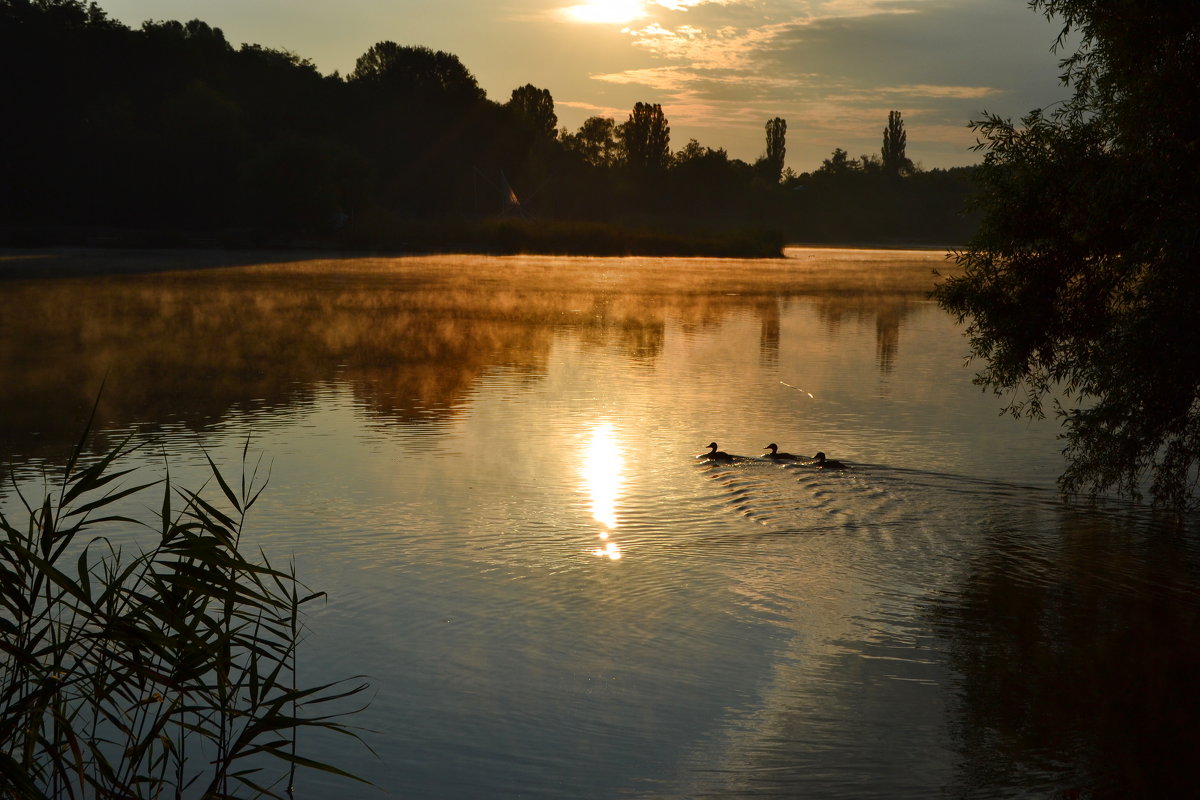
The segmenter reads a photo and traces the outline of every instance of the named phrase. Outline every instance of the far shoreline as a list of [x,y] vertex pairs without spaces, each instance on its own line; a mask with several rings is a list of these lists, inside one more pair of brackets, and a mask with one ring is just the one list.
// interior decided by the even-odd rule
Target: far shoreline
[[[659,220],[645,223],[578,221],[511,216],[488,218],[352,221],[337,229],[291,233],[261,229],[184,229],[34,225],[0,226],[0,279],[46,275],[46,271],[13,254],[72,254],[55,275],[100,275],[115,267],[113,253],[135,263],[122,265],[117,272],[155,271],[306,258],[398,257],[428,255],[530,255],[596,257],[651,257],[757,259],[782,259],[786,248],[889,250],[951,250],[961,246],[925,239],[909,241],[888,237],[849,237],[839,240],[788,241],[778,230],[741,226],[707,228],[682,220]],[[78,255],[85,252],[107,265],[87,265]],[[154,266],[165,254],[183,266]]]
[[744,226],[709,230],[677,222],[645,223],[578,221],[509,216],[474,219],[414,219],[358,220],[324,230],[293,232],[251,228],[200,230],[179,229],[54,226],[0,227],[0,249],[92,248],[99,250],[191,250],[284,251],[410,255],[459,253],[485,255],[533,254],[592,256],[691,256],[749,258],[780,257],[785,240],[777,230]]
[[818,242],[791,242],[783,244],[774,255],[712,255],[694,252],[675,253],[497,252],[466,248],[408,250],[383,248],[352,249],[321,246],[234,247],[197,243],[190,246],[144,247],[124,247],[68,244],[50,244],[28,247],[0,246],[0,281],[124,276],[308,261],[470,256],[488,257],[643,258],[726,260],[786,260],[786,250],[950,253],[960,246],[920,242],[872,242],[855,241],[842,243]]

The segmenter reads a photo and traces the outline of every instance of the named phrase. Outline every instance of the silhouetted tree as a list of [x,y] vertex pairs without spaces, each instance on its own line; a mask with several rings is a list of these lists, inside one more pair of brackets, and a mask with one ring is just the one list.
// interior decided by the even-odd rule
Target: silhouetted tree
[[586,119],[568,143],[569,147],[580,153],[588,164],[599,167],[610,167],[616,162],[619,144],[616,138],[616,127],[614,119],[597,116],[593,116]]
[[839,147],[835,149],[829,158],[823,160],[822,165],[819,171],[827,173],[831,175],[843,175],[852,171],[857,167],[857,163],[853,160],[848,158],[848,152]]
[[787,122],[778,116],[767,122],[765,127],[766,135],[766,154],[763,160],[764,173],[769,180],[777,183],[780,179],[785,161]]
[[[355,135],[360,137],[363,154],[375,164],[374,185],[369,189],[377,205],[391,212],[412,216],[439,216],[474,205],[474,170],[485,169],[492,175],[507,161],[518,160],[523,149],[510,118],[506,123],[494,118],[500,107],[489,104],[471,72],[453,54],[386,41],[375,44],[358,59],[348,81],[355,96]],[[497,148],[484,159],[479,151],[493,147]],[[502,164],[492,164],[499,156]]]
[[977,381],[1010,399],[1007,410],[1017,416],[1041,417],[1045,400],[1053,397],[1066,430],[1068,466],[1059,483],[1069,492],[1116,489],[1136,496],[1148,476],[1155,501],[1179,507],[1193,500],[1200,461],[1200,338],[1195,334],[1200,304],[1200,236],[1200,128],[1200,17],[1193,3],[1145,1],[1119,5],[1095,0],[1033,0],[1030,6],[1063,25],[1056,47],[1075,34],[1079,48],[1063,62],[1063,81],[1074,88],[1072,99],[1048,117],[1037,109],[1018,125],[991,114],[974,123],[985,151],[978,204],[984,215],[980,232],[956,258],[964,273],[939,284],[935,298],[966,323],[972,355],[985,363]]
[[[116,229],[157,242],[226,239],[232,244],[281,243],[294,237],[370,247],[410,241],[435,228],[423,220],[460,221],[495,210],[493,184],[502,171],[530,213],[578,220],[627,221],[691,233],[750,226],[792,227],[821,217],[825,237],[839,230],[828,218],[833,209],[879,206],[886,193],[861,181],[864,173],[841,153],[842,180],[820,169],[804,193],[774,191],[779,169],[763,174],[767,157],[783,160],[783,120],[768,122],[768,153],[754,166],[693,141],[671,158],[667,122],[660,106],[640,102],[624,125],[600,116],[587,119],[577,132],[554,137],[554,102],[547,91],[526,84],[502,106],[488,100],[467,68],[454,55],[381,41],[362,55],[348,79],[320,73],[311,62],[293,53],[250,44],[232,48],[221,30],[201,21],[153,21],[131,30],[84,0],[0,0],[0,74],[7,76],[0,129],[0,241],[50,241],[62,233],[80,242]],[[857,214],[852,238],[865,239],[903,223],[915,231],[911,216]],[[927,186],[934,202],[948,205],[947,181]],[[815,210],[802,205],[833,195],[842,198]]]
[[695,138],[691,138],[686,145],[674,154],[672,158],[673,167],[679,167],[704,157],[708,149],[701,145]]
[[554,108],[554,102],[549,90],[538,88],[529,83],[512,91],[511,97],[506,106],[511,110],[536,134],[544,138],[556,138],[557,120]]
[[665,170],[670,160],[669,138],[670,130],[667,120],[660,105],[637,102],[626,122],[619,127],[617,135],[625,151],[626,163],[638,172],[651,172]]
[[748,211],[749,194],[763,195],[761,181],[755,180],[756,170],[741,160],[730,159],[725,149],[705,147],[692,138],[683,148],[674,154],[669,174],[669,184],[672,194],[670,200],[672,206],[689,220],[695,221],[711,230],[714,226],[725,225],[736,219],[744,219]]
[[187,42],[193,51],[205,47],[209,57],[232,50],[220,28],[215,28],[197,18],[184,23],[177,21],[145,21],[141,29],[150,36],[155,36]]
[[888,123],[883,132],[883,143],[881,153],[883,170],[888,174],[897,175],[907,172],[912,166],[911,162],[906,155],[906,144],[907,136],[900,111],[893,110],[889,112]]
[[421,46],[401,46],[390,40],[375,44],[356,60],[355,68],[349,77],[350,81],[392,90],[402,94],[422,98],[434,97],[455,103],[464,103],[483,99],[484,93],[471,73],[455,55]]

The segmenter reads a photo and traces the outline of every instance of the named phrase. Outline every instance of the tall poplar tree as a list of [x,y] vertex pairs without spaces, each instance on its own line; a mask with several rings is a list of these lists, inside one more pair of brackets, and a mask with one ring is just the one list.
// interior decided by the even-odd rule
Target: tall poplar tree
[[787,121],[779,117],[775,117],[767,122],[765,127],[766,137],[766,153],[764,161],[764,166],[770,178],[775,182],[779,180],[783,169],[786,152],[786,143]]
[[628,120],[619,127],[618,136],[624,147],[627,163],[634,169],[640,171],[660,171],[666,168],[670,160],[669,139],[670,129],[661,105],[637,102]]
[[906,154],[907,134],[905,130],[901,112],[893,109],[889,114],[887,127],[883,129],[883,141],[881,154],[883,169],[887,174],[897,175],[910,170],[912,165]]

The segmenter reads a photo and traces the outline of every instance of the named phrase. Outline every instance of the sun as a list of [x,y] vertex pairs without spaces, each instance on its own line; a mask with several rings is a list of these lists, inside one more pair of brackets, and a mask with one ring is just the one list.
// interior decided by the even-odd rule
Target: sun
[[587,0],[586,2],[564,8],[563,13],[570,19],[578,22],[620,24],[627,23],[646,15],[644,0]]

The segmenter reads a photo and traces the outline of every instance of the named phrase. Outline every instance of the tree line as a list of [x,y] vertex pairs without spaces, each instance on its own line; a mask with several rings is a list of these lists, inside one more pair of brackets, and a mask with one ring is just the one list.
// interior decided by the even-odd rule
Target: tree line
[[693,140],[672,152],[669,121],[661,105],[639,101],[624,121],[590,117],[575,132],[559,127],[550,91],[530,85],[515,88],[505,103],[489,100],[468,68],[453,54],[383,40],[367,49],[349,75],[322,75],[310,61],[289,51],[252,44],[232,47],[219,29],[200,21],[147,21],[134,30],[81,0],[0,0],[0,67],[7,78],[8,125],[0,126],[0,237],[69,238],[73,231],[141,232],[143,237],[179,232],[211,234],[231,244],[331,242],[343,245],[403,245],[405,238],[440,230],[445,239],[461,239],[471,223],[504,217],[649,228],[681,235],[764,227],[791,241],[962,242],[974,223],[963,214],[970,169],[922,171],[907,160],[901,113],[890,114],[881,155],[851,159],[840,148],[816,170],[800,174],[784,169],[787,123],[779,117],[766,121],[764,155],[751,164]]

